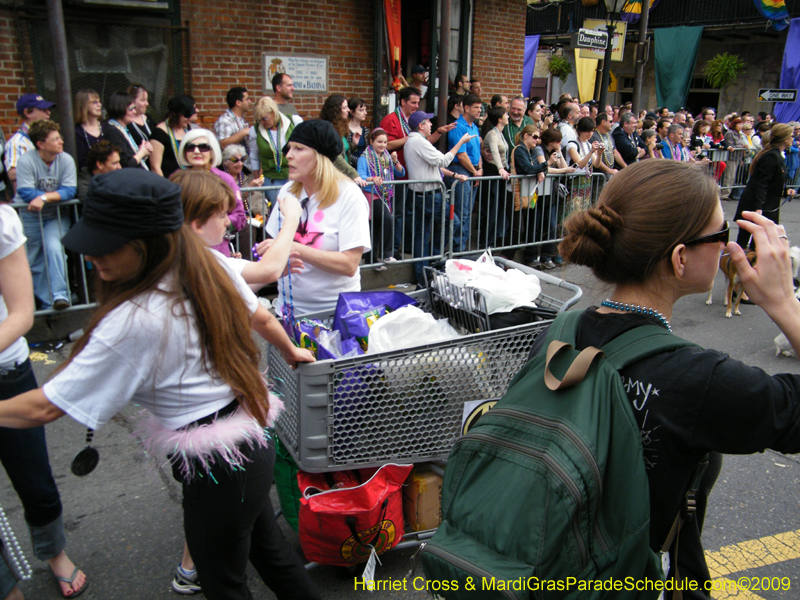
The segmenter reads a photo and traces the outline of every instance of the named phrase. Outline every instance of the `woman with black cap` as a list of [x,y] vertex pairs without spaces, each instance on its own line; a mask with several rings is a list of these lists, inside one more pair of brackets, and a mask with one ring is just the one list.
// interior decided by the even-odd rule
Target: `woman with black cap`
[[190,121],[193,115],[197,112],[194,99],[189,96],[180,95],[169,100],[168,107],[168,113],[164,121],[158,124],[153,131],[151,139],[153,150],[149,163],[154,172],[167,178],[173,173],[183,168],[178,158],[179,154],[179,147],[184,135],[190,130]]
[[[371,249],[367,202],[359,187],[335,168],[333,162],[342,152],[343,145],[341,137],[330,122],[322,120],[310,120],[297,125],[284,148],[288,163],[288,182],[278,193],[278,204],[282,195],[291,194],[300,200],[303,211],[292,248],[305,265],[302,272],[279,280],[278,309],[285,315],[289,305],[296,316],[335,308],[339,293],[345,291],[359,291],[361,287],[359,265],[363,253]],[[272,210],[267,226],[267,233],[275,239],[281,227],[280,211]]]
[[258,367],[258,349],[250,334],[251,325],[260,332],[275,332],[275,342],[289,362],[303,359],[289,341],[286,347],[279,342],[282,328],[271,315],[258,324],[258,303],[239,275],[207,249],[204,243],[183,220],[180,186],[151,173],[124,169],[93,178],[80,222],[62,239],[65,246],[92,261],[97,277],[98,309],[85,334],[77,341],[68,360],[45,385],[0,403],[0,426],[22,428],[50,422],[66,414],[93,430],[102,425],[133,400],[153,415],[141,434],[147,453],[171,462],[175,478],[182,482],[185,535],[207,599],[251,599],[246,583],[247,559],[279,598],[319,598],[299,558],[286,546],[268,499],[276,450],[266,427],[275,417],[281,402],[269,393]]

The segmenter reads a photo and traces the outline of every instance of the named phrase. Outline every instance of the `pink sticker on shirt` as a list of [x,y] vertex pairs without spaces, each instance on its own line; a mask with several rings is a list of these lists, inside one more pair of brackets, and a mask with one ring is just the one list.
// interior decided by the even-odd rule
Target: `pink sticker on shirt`
[[319,210],[314,214],[313,218],[315,222],[319,223],[323,221],[324,217],[324,212],[320,210]]

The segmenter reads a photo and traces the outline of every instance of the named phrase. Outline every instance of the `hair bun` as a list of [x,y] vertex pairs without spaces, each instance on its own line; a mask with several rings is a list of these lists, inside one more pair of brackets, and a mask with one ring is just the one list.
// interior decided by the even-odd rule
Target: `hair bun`
[[576,264],[587,266],[592,268],[605,259],[607,251],[612,246],[614,233],[623,226],[623,219],[617,212],[603,204],[575,213],[565,223],[565,236],[559,247],[559,251],[565,259]]

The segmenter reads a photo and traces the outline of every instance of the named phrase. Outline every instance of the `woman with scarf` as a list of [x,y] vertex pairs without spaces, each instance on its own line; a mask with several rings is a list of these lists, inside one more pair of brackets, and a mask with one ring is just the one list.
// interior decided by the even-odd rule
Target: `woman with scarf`
[[[249,142],[250,152],[250,168],[253,173],[260,173],[263,185],[270,187],[276,187],[283,186],[288,180],[288,163],[284,152],[284,148],[296,125],[303,120],[298,117],[289,117],[281,113],[273,98],[265,96],[258,100],[254,108],[255,125],[250,128]],[[264,191],[270,207],[274,205],[277,198],[277,188]]]
[[115,92],[111,95],[106,108],[108,119],[103,126],[103,135],[111,144],[120,148],[120,163],[123,168],[138,168],[149,170],[147,159],[153,150],[153,146],[147,140],[139,146],[126,128],[133,120],[135,112],[134,98],[126,93]]
[[[358,175],[368,183],[363,191],[370,203],[370,218],[372,222],[372,251],[365,256],[366,263],[380,262],[391,263],[397,260],[392,256],[393,230],[392,211],[395,186],[388,182],[405,177],[406,171],[399,162],[397,152],[389,153],[386,147],[388,143],[388,135],[383,129],[375,128],[369,136],[369,145],[359,158],[357,164]],[[376,270],[385,270],[387,266],[381,265]]]

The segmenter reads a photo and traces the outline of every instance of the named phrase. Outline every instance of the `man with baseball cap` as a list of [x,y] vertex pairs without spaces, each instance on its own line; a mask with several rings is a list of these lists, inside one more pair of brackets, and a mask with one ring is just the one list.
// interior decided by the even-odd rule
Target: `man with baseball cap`
[[[409,180],[438,180],[444,175],[462,182],[468,180],[466,175],[456,173],[446,167],[451,163],[463,144],[471,140],[473,136],[469,133],[464,134],[447,154],[443,154],[427,139],[431,132],[434,114],[417,111],[409,117],[408,125],[411,131],[405,145],[405,159]],[[408,185],[414,198],[414,241],[413,254],[414,258],[434,255],[441,246],[441,237],[443,223],[441,187],[433,183],[412,183]],[[424,282],[423,269],[427,261],[414,262],[415,275],[418,284]],[[454,226],[456,230],[460,229],[459,217],[455,216]]]
[[8,141],[5,152],[4,163],[8,176],[15,189],[11,191],[16,191],[16,167],[21,156],[26,152],[35,148],[28,135],[29,127],[34,121],[43,119],[50,120],[50,110],[55,104],[46,100],[41,96],[35,93],[21,95],[16,104],[16,110],[23,120],[19,128]]

